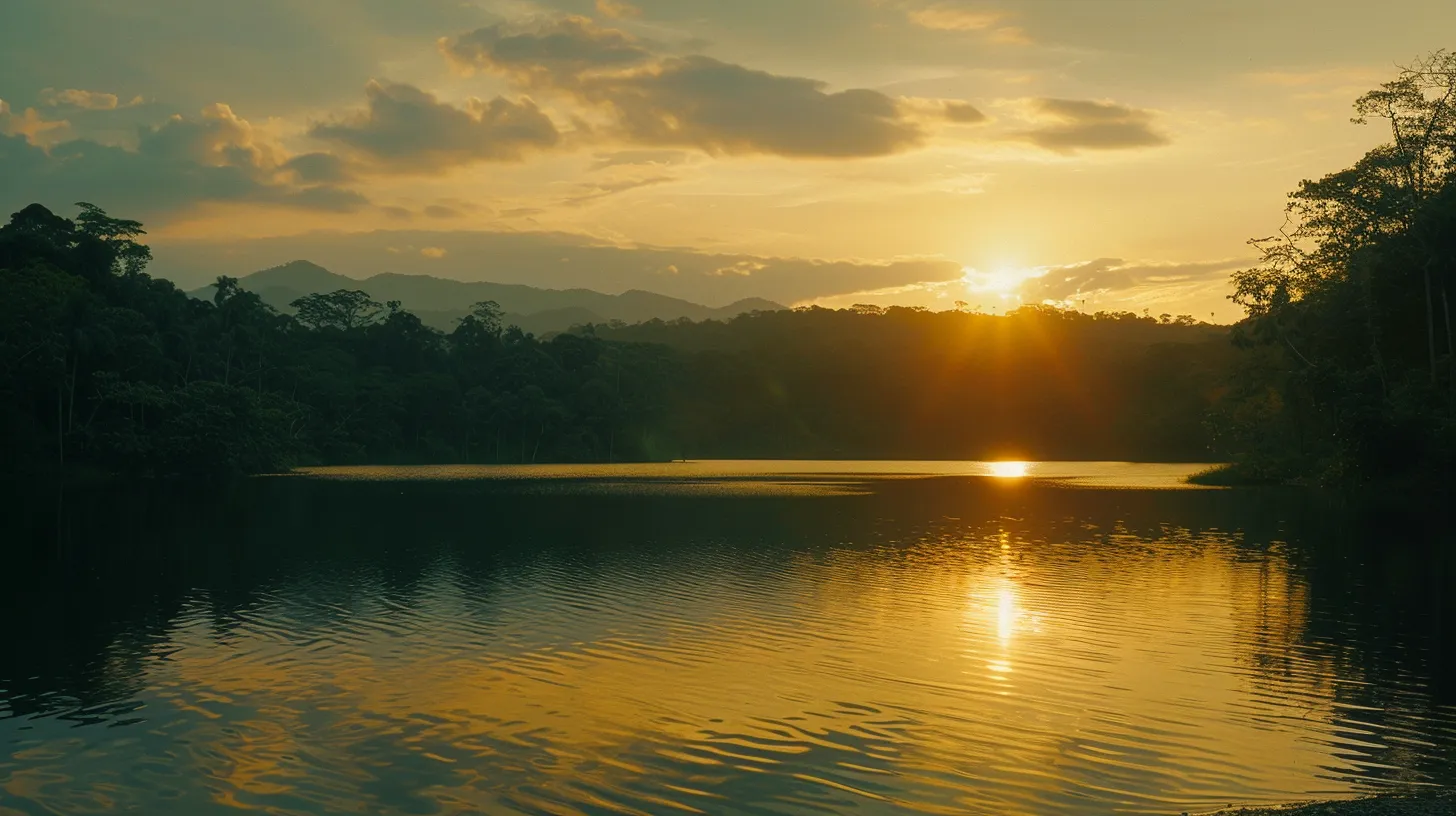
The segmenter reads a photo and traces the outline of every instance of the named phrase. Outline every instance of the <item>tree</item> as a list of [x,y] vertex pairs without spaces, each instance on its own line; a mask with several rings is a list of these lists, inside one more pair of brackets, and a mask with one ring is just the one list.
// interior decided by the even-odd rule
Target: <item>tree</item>
[[[1262,263],[1235,274],[1235,299],[1250,315],[1239,336],[1251,347],[1275,346],[1287,360],[1287,371],[1275,360],[1244,373],[1264,378],[1279,399],[1266,399],[1261,388],[1235,389],[1267,406],[1300,414],[1298,422],[1267,422],[1270,433],[1248,449],[1284,459],[1289,472],[1324,472],[1332,479],[1373,478],[1403,466],[1391,459],[1393,450],[1442,450],[1449,441],[1449,420],[1456,415],[1456,357],[1449,315],[1450,289],[1456,269],[1449,236],[1456,226],[1451,204],[1456,167],[1456,55],[1439,51],[1402,70],[1399,76],[1356,100],[1354,122],[1386,121],[1391,141],[1373,149],[1351,167],[1302,184],[1290,197],[1285,226],[1278,235],[1250,242],[1262,252]],[[1448,356],[1446,396],[1440,396],[1441,356]]]
[[372,299],[367,293],[357,290],[340,290],[326,294],[312,294],[296,300],[290,304],[296,311],[296,319],[304,325],[315,330],[332,329],[340,331],[349,331],[361,328],[375,322],[384,309],[383,305]]

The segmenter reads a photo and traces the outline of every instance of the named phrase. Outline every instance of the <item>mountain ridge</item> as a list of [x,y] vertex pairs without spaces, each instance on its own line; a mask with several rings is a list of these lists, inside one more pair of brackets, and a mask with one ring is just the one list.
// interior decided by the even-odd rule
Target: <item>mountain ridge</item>
[[[240,287],[257,294],[268,304],[282,311],[291,311],[290,303],[303,296],[346,289],[361,290],[380,302],[399,301],[404,308],[416,313],[425,323],[446,331],[477,302],[495,301],[505,314],[506,322],[538,334],[569,329],[573,324],[614,322],[639,323],[655,319],[725,320],[747,312],[783,310],[787,307],[761,298],[745,298],[721,307],[712,307],[640,289],[630,289],[615,295],[584,288],[548,289],[513,283],[473,282],[388,271],[362,279],[339,274],[312,262],[300,259],[239,277]],[[210,285],[189,292],[194,297],[210,300],[215,286]]]

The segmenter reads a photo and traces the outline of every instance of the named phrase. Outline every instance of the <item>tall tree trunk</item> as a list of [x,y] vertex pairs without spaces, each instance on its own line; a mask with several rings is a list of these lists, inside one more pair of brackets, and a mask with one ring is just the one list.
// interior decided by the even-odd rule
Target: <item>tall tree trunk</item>
[[536,440],[533,449],[531,460],[531,464],[535,465],[538,456],[540,443],[543,435],[544,435],[544,420],[540,426]]
[[64,469],[64,382],[57,382],[57,430],[58,458],[60,467]]
[[1381,395],[1383,401],[1387,401],[1389,397],[1389,387],[1386,368],[1381,347],[1381,334],[1377,318],[1370,271],[1366,269],[1361,276],[1367,329],[1371,339],[1371,352],[1382,387]]
[[67,431],[74,431],[75,390],[78,377],[79,361],[80,352],[78,351],[75,358],[70,376],[69,389],[69,405],[67,411]]
[[1428,344],[1430,371],[1430,378],[1433,385],[1437,380],[1437,368],[1436,345],[1434,329],[1434,306],[1432,294],[1431,273],[1431,262],[1429,258],[1424,265],[1424,278],[1427,312]]
[[1443,284],[1442,291],[1442,299],[1448,350],[1448,411],[1452,419],[1456,419],[1456,340],[1453,340],[1450,306],[1446,288]]

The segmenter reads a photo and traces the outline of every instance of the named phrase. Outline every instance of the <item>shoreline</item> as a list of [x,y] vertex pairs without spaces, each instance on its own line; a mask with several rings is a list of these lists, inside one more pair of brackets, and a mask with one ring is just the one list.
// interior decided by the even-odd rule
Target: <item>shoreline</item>
[[1456,816],[1456,791],[1404,796],[1377,796],[1358,799],[1300,803],[1273,807],[1232,808],[1213,812],[1206,816]]

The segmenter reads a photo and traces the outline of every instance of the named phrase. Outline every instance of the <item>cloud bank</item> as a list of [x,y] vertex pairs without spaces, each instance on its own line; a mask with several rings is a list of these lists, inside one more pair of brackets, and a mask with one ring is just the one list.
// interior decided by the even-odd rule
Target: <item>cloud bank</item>
[[1232,270],[1248,262],[1241,259],[1179,264],[1153,264],[1129,262],[1118,258],[1101,258],[1081,263],[1048,269],[1044,275],[1027,280],[1021,287],[1021,297],[1026,302],[1047,302],[1073,304],[1080,300],[1127,292],[1149,286],[1171,287],[1225,280]]
[[441,50],[454,65],[467,72],[486,71],[502,75],[521,86],[564,94],[608,117],[613,136],[643,146],[696,148],[712,154],[766,154],[800,158],[856,158],[890,155],[922,145],[928,133],[896,99],[874,90],[858,89],[831,92],[825,83],[813,79],[779,75],[699,55],[673,56],[624,31],[600,27],[584,17],[567,17],[522,27],[490,26],[441,42]]
[[530,150],[545,150],[557,145],[561,137],[554,123],[529,99],[514,101],[499,97],[487,102],[471,97],[462,109],[440,101],[436,96],[410,85],[370,81],[366,87],[367,108],[334,121],[315,125],[310,131],[312,137],[341,145],[382,171],[438,172],[458,165],[479,161],[518,161]]
[[48,145],[23,121],[17,126],[7,106],[0,102],[0,177],[7,179],[0,191],[0,206],[17,209],[33,201],[92,201],[121,215],[143,217],[203,202],[246,202],[334,212],[353,212],[369,204],[365,196],[332,183],[327,179],[302,173],[276,141],[222,104],[209,105],[198,117],[175,116],[160,125],[140,130],[135,150],[79,138]]

